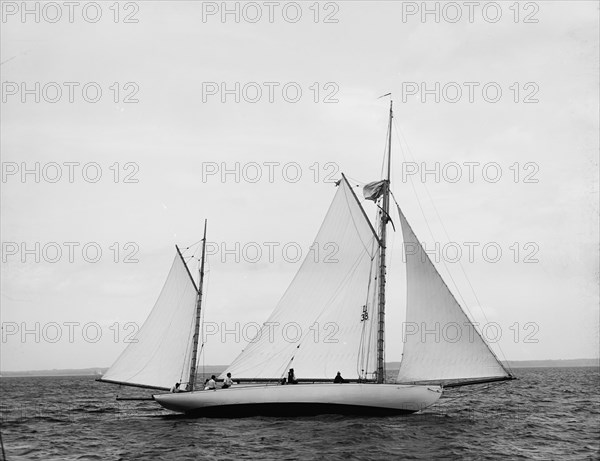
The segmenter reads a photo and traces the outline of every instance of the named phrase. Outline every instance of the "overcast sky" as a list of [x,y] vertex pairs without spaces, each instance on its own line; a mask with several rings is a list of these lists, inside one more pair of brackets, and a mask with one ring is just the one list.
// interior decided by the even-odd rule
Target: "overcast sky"
[[[463,3],[426,3],[433,13],[422,16],[421,2],[332,2],[292,4],[228,3],[233,13],[222,17],[221,2],[141,2],[99,5],[26,4],[33,12],[23,16],[21,2],[3,2],[1,30],[2,278],[1,370],[97,367],[109,366],[126,345],[123,339],[145,320],[170,268],[175,244],[186,247],[200,241],[203,222],[207,217],[210,248],[205,320],[229,329],[266,319],[299,267],[294,250],[307,252],[336,190],[331,181],[344,172],[354,185],[380,179],[389,100],[377,97],[391,91],[396,105],[392,189],[414,230],[427,248],[440,247],[438,267],[453,291],[461,293],[474,320],[481,323],[499,356],[514,360],[598,357],[598,169],[599,35],[597,2],[538,1],[511,7],[512,2],[482,3],[471,12]],[[401,235],[392,231],[387,360],[400,360],[403,311]],[[229,364],[245,345],[231,333],[223,343],[219,333],[208,338],[203,363]],[[437,167],[441,176],[419,174]],[[461,266],[455,260],[455,248],[462,250]],[[222,175],[223,169],[236,170],[241,174]],[[223,246],[235,251],[223,255]]]

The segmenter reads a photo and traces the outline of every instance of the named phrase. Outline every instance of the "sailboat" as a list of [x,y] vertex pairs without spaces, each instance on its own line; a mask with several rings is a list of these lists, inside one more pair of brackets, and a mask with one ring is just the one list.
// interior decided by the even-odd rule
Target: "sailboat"
[[[324,413],[351,414],[402,414],[422,411],[438,401],[446,388],[514,379],[479,333],[437,271],[400,208],[396,205],[402,232],[406,265],[406,324],[414,328],[405,336],[402,358],[398,375],[390,378],[386,375],[385,352],[385,327],[387,270],[386,265],[387,229],[391,221],[390,188],[393,107],[390,103],[387,139],[387,173],[384,179],[367,184],[363,190],[364,198],[377,205],[376,225],[372,224],[346,176],[342,175],[331,204],[315,239],[315,246],[334,245],[335,258],[324,258],[309,253],[279,302],[256,336],[217,379],[224,379],[229,373],[237,383],[228,388],[206,389],[196,382],[206,250],[206,221],[202,243],[202,254],[197,285],[178,246],[168,277],[152,311],[134,339],[99,381],[164,391],[151,396],[157,403],[172,411],[201,416],[238,416],[254,414],[291,416]],[[299,378],[284,384],[291,369]],[[277,334],[291,326],[295,334]],[[344,382],[332,382],[339,371]],[[447,334],[429,334],[441,329]],[[172,392],[176,382],[178,392]]]

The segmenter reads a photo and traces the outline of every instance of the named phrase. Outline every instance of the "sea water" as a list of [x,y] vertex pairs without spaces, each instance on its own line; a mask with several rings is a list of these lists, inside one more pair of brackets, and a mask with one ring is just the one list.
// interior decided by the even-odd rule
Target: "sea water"
[[544,368],[515,370],[519,380],[490,386],[471,386],[447,391],[440,402],[424,412],[407,416],[383,417],[358,417],[331,415],[296,418],[253,417],[236,419],[189,418],[164,410],[153,401],[115,401],[115,395],[148,396],[148,391],[98,383],[93,376],[57,377],[1,378],[1,434],[7,460],[96,460],[209,459],[213,460],[246,459],[276,460],[313,459],[341,460],[450,459],[494,459],[585,460],[600,459],[600,375],[598,367],[584,368]]

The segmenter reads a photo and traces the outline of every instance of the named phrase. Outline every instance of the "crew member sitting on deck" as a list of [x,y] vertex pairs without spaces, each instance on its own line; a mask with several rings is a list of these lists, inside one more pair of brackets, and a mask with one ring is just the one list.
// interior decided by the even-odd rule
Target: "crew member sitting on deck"
[[294,370],[293,368],[290,368],[288,373],[287,384],[297,384],[298,382],[296,379],[295,375]]
[[231,377],[231,373],[227,373],[226,377],[222,386],[222,389],[226,389],[232,386],[233,385],[233,381]]
[[171,394],[172,393],[180,392],[180,382],[177,382],[170,390]]
[[340,372],[338,370],[336,377],[335,377],[333,382],[336,383],[347,383],[347,381],[342,377]]
[[215,375],[212,375],[210,379],[208,381],[205,387],[205,390],[216,390],[216,379]]

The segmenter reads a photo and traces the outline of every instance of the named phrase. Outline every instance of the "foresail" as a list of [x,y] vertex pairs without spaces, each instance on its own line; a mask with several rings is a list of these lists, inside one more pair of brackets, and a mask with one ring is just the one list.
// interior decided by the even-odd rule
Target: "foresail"
[[100,380],[128,384],[169,389],[177,382],[187,382],[189,377],[194,319],[197,290],[181,257],[177,253],[164,286],[149,316],[131,342]]
[[493,354],[448,288],[421,245],[400,209],[398,208],[403,233],[407,278],[407,311],[404,335],[404,351],[397,382],[405,382],[463,380],[508,377],[509,375]]
[[374,357],[376,334],[373,330],[376,315],[373,294],[377,284],[372,281],[376,273],[375,258],[378,248],[378,240],[355,195],[344,178],[341,182],[323,223],[311,248],[291,284],[255,339],[249,342],[243,351],[221,376],[229,372],[236,378],[257,379],[278,379],[286,375],[289,368],[294,368],[297,378],[333,379],[339,370],[344,378],[354,379],[371,374],[376,370],[376,361]]

